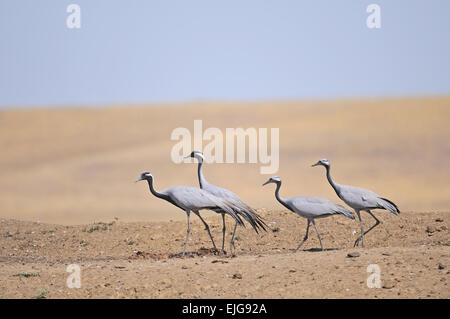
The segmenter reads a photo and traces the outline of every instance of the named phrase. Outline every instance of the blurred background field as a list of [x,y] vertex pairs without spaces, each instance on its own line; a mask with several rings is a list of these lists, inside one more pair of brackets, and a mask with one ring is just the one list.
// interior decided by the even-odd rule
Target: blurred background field
[[[282,195],[286,197],[297,195],[314,195],[323,196],[340,203],[326,180],[323,168],[310,168],[320,158],[328,158],[332,164],[332,175],[338,183],[367,187],[396,202],[402,211],[448,211],[450,207],[450,141],[450,98],[445,97],[429,98],[360,99],[305,102],[217,103],[204,102],[168,105],[129,105],[93,108],[3,109],[0,113],[0,217],[64,224],[79,224],[97,221],[121,220],[130,221],[185,219],[185,214],[171,205],[152,196],[144,183],[133,183],[142,170],[147,170],[153,173],[157,190],[176,185],[197,185],[197,164],[173,164],[169,154],[176,142],[170,139],[172,130],[182,126],[193,132],[194,119],[203,119],[203,130],[209,127],[226,128],[280,128],[280,168],[278,174],[283,180]],[[255,208],[280,208],[273,196],[273,187],[260,187],[270,176],[259,174],[260,164],[236,164],[209,164],[204,167],[207,179],[213,183],[230,189]]]

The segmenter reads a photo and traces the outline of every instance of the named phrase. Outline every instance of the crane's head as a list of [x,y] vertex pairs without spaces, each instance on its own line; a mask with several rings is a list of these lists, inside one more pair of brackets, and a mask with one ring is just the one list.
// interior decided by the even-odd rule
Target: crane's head
[[196,158],[199,162],[203,162],[204,160],[204,156],[202,152],[200,151],[193,151],[189,154],[191,155],[189,155],[184,158]]
[[280,177],[276,176],[273,176],[267,180],[262,186],[263,186],[270,183],[274,183],[276,184],[281,183],[281,181]]
[[146,172],[142,172],[140,176],[136,181],[137,182],[144,180],[148,180],[153,178],[152,174],[150,172],[144,171]]
[[330,165],[330,161],[329,163],[328,159],[322,159],[320,160],[316,163],[312,165],[312,167],[320,165],[325,167],[329,167]]

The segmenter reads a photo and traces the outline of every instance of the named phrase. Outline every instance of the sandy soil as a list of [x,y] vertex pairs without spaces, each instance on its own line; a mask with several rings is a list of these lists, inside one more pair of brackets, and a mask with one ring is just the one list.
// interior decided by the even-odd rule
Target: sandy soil
[[[404,212],[398,217],[382,211],[375,213],[384,222],[366,237],[366,248],[352,248],[360,227],[356,221],[339,216],[318,220],[317,225],[324,239],[325,251],[318,251],[319,244],[314,231],[299,253],[291,251],[304,236],[306,221],[288,211],[263,209],[259,211],[271,228],[268,232],[258,235],[249,229],[239,228],[235,256],[216,254],[210,250],[211,244],[198,219],[194,221],[187,257],[181,258],[177,255],[182,249],[186,225],[184,221],[136,223],[116,221],[76,226],[54,225],[6,219],[0,221],[0,298],[7,298],[385,298],[449,298],[450,250],[449,222],[450,214],[431,212]],[[81,270],[81,288],[67,288],[66,281],[69,275],[65,268],[71,264],[78,264]],[[377,264],[380,268],[381,288],[367,288],[368,275],[367,266]],[[204,213],[218,245],[221,241],[220,216]],[[373,223],[367,214],[364,220],[367,226]],[[352,252],[359,252],[359,257],[347,257]],[[227,241],[232,227],[228,224]]]

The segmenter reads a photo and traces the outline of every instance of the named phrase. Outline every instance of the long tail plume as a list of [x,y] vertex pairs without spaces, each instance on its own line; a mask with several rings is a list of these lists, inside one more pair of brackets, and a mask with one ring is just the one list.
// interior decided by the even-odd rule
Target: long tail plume
[[398,215],[400,212],[396,204],[389,200],[385,198],[381,198],[381,196],[378,201],[379,206],[381,206],[378,208],[383,208],[391,212],[396,215]]

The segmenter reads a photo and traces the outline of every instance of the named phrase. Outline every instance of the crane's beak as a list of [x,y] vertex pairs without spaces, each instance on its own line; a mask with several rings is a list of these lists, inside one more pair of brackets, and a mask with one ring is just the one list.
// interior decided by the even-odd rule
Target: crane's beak
[[272,182],[270,181],[272,180],[269,180],[265,182],[262,186],[264,186]]
[[140,177],[134,182],[136,183],[143,180],[143,179],[144,178]]
[[320,162],[318,162],[314,164],[311,166],[314,167],[320,165]]

